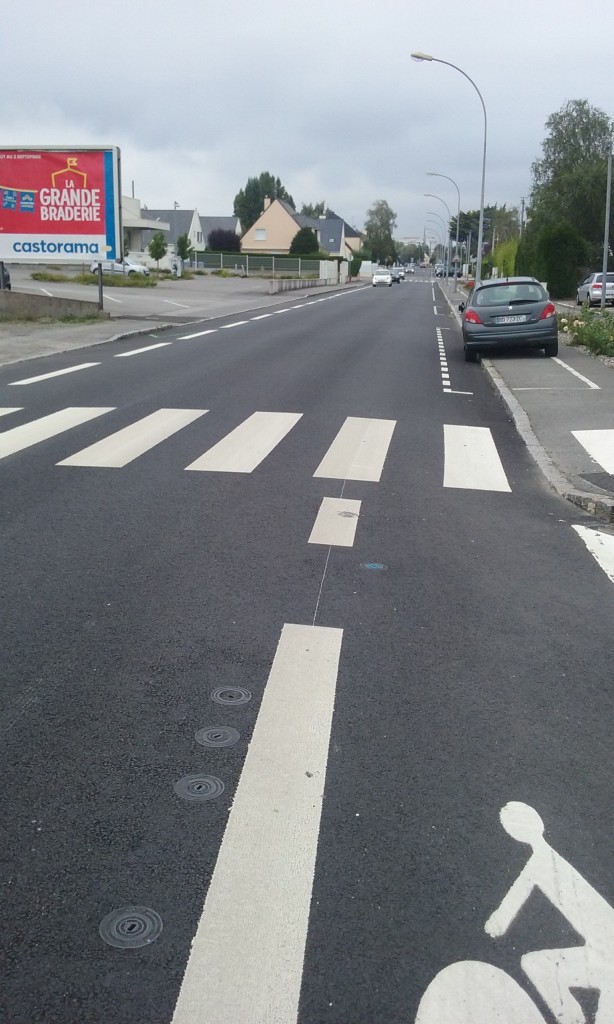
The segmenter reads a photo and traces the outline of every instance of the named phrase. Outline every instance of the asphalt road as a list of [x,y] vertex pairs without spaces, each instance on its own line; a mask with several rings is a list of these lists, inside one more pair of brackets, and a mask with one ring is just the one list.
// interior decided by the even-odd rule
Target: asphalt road
[[[0,369],[2,582],[3,884],[1,1020],[14,1024],[291,1024],[404,1024],[415,1021],[424,991],[446,966],[460,962],[459,975],[440,975],[419,1013],[420,1024],[553,1023],[572,986],[594,990],[578,997],[589,1015],[601,988],[604,1008],[612,971],[601,953],[614,916],[612,686],[614,587],[575,529],[593,522],[548,489],[479,367],[464,363],[457,325],[429,280],[418,276],[402,285],[309,298],[273,313],[255,313],[28,362]],[[553,964],[519,963],[525,953],[584,943],[583,973],[564,956],[553,996]],[[546,846],[524,804],[536,809],[545,826]],[[519,875],[523,880],[488,927],[484,928]]]

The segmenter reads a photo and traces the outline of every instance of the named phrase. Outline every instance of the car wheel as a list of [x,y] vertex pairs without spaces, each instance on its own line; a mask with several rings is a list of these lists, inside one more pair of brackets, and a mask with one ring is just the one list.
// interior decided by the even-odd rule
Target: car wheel
[[558,340],[555,341],[544,346],[545,357],[556,357],[558,354]]
[[465,362],[476,362],[478,354],[477,350],[467,347],[466,342],[464,345],[464,358]]
[[577,293],[576,300],[576,304],[577,306],[581,306],[582,305],[582,301],[580,298],[579,293]]

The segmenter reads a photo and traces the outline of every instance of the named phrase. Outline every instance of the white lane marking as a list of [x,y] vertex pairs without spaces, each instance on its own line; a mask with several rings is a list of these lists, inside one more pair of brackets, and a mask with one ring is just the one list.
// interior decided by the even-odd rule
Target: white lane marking
[[390,442],[396,425],[396,420],[351,417],[347,417],[313,476],[344,480],[369,481],[378,482],[380,478]]
[[445,453],[443,486],[450,488],[511,492],[490,428],[452,425],[444,424],[444,449]]
[[275,311],[275,315],[279,315],[278,314],[287,312],[291,310],[291,308],[285,308],[283,309],[277,310]]
[[252,321],[256,321],[271,317],[274,314],[270,313],[266,313],[251,318]]
[[16,453],[104,414],[113,411],[114,407],[92,408],[69,407],[63,410],[53,413],[18,427],[13,428],[0,434],[0,459]]
[[8,415],[14,412],[21,411],[23,407],[12,407],[10,408],[0,408],[0,416]]
[[171,342],[161,342],[156,344],[143,347],[136,350],[132,350],[127,352],[116,354],[113,358],[124,358],[129,357],[147,352],[164,347],[170,346]]
[[253,414],[210,449],[186,468],[187,470],[206,471],[251,473],[278,444],[302,417],[301,413],[259,412]]
[[59,370],[37,376],[12,382],[8,386],[15,386],[26,385],[53,378],[59,376],[79,371],[91,367],[100,365],[100,362],[90,362]]
[[562,366],[572,374],[584,382],[593,390],[600,390],[600,386],[593,382],[589,379],[570,366],[558,357],[553,357],[553,361]]
[[159,409],[151,414],[91,445],[56,464],[59,465],[89,467],[123,467],[158,444],[205,414],[209,410],[171,409]]
[[183,979],[171,1024],[296,1024],[335,695],[343,631],[335,628],[285,624],[272,666]]
[[118,304],[123,304],[123,301],[113,297],[108,294],[109,293],[104,292],[103,295],[104,295],[104,299],[114,302]]
[[589,551],[612,582],[614,582],[614,536],[586,527],[574,524],[573,528],[584,542]]
[[354,543],[355,534],[362,501],[343,498],[324,497],[314,524],[308,543],[351,547]]
[[220,329],[228,329],[248,323],[249,321],[245,320],[241,320],[227,324],[221,326]]
[[168,304],[172,304],[178,307],[186,309],[192,308],[188,305],[182,304],[172,300],[168,300],[164,299],[162,301]]
[[433,309],[434,315],[438,315],[438,312],[436,307],[434,304]]
[[473,392],[471,391],[454,390],[450,389],[443,389],[448,391],[448,393],[456,394],[461,395],[473,395]]
[[49,297],[53,297],[52,293],[46,289],[45,289],[41,287],[40,290],[42,293]]
[[217,329],[208,329],[199,332],[180,337],[176,340],[189,340],[201,337],[212,334],[217,332]]
[[614,474],[614,429],[597,429],[593,430],[581,430],[570,432],[588,453],[607,473]]

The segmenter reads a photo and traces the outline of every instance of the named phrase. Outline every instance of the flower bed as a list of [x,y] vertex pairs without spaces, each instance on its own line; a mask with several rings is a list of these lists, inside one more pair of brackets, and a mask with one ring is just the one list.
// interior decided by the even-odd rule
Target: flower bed
[[559,329],[567,336],[570,344],[586,347],[589,351],[596,355],[614,356],[614,316],[606,310],[602,312],[583,307],[581,311],[567,316],[559,316]]

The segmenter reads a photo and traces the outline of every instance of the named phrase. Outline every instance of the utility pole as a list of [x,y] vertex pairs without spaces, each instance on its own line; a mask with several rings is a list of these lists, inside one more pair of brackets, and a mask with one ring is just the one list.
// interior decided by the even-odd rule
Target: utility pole
[[604,232],[604,238],[602,268],[602,279],[600,305],[602,312],[605,308],[609,246],[610,205],[611,199],[612,159],[612,153],[613,141],[611,137],[608,143],[607,179],[606,190],[606,202]]
[[526,197],[521,197],[521,208],[520,217],[519,234],[519,238],[522,238],[524,223],[525,198]]

